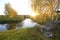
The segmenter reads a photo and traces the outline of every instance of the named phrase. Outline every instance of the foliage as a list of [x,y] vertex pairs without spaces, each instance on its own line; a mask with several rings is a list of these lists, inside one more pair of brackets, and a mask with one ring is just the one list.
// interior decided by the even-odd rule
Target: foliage
[[[55,0],[52,1],[52,0],[49,1],[47,0],[32,0],[32,2],[31,6],[33,11],[37,13],[35,14],[39,14],[34,17],[30,16],[31,19],[36,22],[40,24],[45,24],[47,22],[54,20],[56,20],[57,15],[56,10],[55,6],[56,8],[57,6],[56,2],[57,3]],[[52,2],[53,2],[53,3],[52,4]],[[53,6],[53,4],[54,4],[54,5]],[[55,9],[55,10],[54,11],[54,9]]]
[[36,22],[43,25],[47,22],[54,20],[55,20],[57,15],[55,14],[53,14],[54,17],[49,16],[51,17],[48,16],[51,14],[42,14],[38,15],[35,17],[30,16],[31,19]]
[[16,17],[17,16],[17,12],[13,9],[9,3],[8,3],[6,4],[5,5],[5,13],[10,19]]

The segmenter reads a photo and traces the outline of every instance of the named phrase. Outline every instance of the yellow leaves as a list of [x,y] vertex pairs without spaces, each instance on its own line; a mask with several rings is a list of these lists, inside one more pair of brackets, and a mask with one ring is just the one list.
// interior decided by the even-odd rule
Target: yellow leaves
[[9,18],[13,18],[13,15],[9,15],[8,14]]
[[17,16],[17,13],[13,10],[11,10],[8,15],[10,17],[8,18],[13,18]]
[[[53,18],[55,18],[57,16],[56,12],[55,12],[56,10],[54,10],[55,7],[53,9],[53,6],[57,6],[55,5],[56,3],[55,2],[57,2],[54,0],[52,1],[52,0],[49,1],[49,0],[35,0],[35,1],[34,0],[32,1],[32,8],[34,12],[38,13],[39,15],[34,18],[32,16],[31,19],[33,19],[34,21],[38,23],[45,23],[47,21],[51,20],[51,18],[53,14]],[[53,4],[52,3],[53,2]],[[54,2],[53,2],[54,1]],[[55,4],[54,3],[55,3]],[[53,4],[54,4],[54,5]],[[53,13],[54,12],[54,13]]]
[[17,12],[13,9],[9,3],[7,4],[5,4],[5,11],[7,11],[7,14],[9,18],[13,18],[17,16]]
[[[39,13],[43,13],[50,12],[50,14],[52,9],[52,5],[49,1],[45,0],[38,0],[34,1],[32,1],[32,8],[35,12]],[[39,2],[35,2],[37,1],[38,1]]]
[[36,22],[40,24],[44,24],[50,17],[49,18],[48,14],[40,14],[34,17],[30,16],[31,19]]
[[56,17],[57,15],[57,13],[52,14]]

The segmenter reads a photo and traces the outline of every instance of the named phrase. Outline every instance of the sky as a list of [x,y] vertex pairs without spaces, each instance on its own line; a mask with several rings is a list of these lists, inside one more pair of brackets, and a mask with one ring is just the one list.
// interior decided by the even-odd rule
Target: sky
[[0,0],[0,15],[4,15],[4,8],[6,3],[10,3],[13,9],[15,9],[19,15],[31,15],[29,14],[34,13],[31,8],[31,0]]

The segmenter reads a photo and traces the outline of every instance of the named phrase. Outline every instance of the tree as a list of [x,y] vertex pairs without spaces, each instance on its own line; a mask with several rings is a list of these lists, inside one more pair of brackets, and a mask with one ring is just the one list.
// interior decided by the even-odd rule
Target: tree
[[[38,23],[42,24],[45,23],[48,20],[49,21],[49,18],[51,20],[51,17],[53,13],[52,4],[48,1],[47,0],[32,0],[32,10],[38,14],[40,14],[36,16],[36,18],[31,17],[35,21]],[[36,20],[37,18],[38,20]],[[38,18],[39,18],[39,19]],[[39,21],[38,21],[39,20]]]
[[[30,16],[30,17],[32,20],[40,24],[41,25],[42,25],[46,26],[44,27],[46,31],[48,27],[49,28],[50,28],[51,31],[51,28],[55,28],[56,25],[58,21],[58,13],[56,13],[56,11],[58,4],[58,0],[32,0],[31,3],[32,1],[31,6],[33,11],[37,13],[35,14],[39,14],[35,16],[36,17]],[[43,27],[44,26],[42,26],[42,27]],[[48,28],[48,30],[49,30],[49,29]]]
[[[15,20],[12,18],[15,18],[17,16],[17,12],[13,9],[12,8],[10,4],[11,3],[7,3],[6,5],[5,3],[5,13],[7,17],[9,20],[11,19]],[[12,29],[16,29],[15,28],[17,24],[18,23],[11,23],[9,24],[8,24],[7,28],[8,30]]]
[[[5,4],[5,13],[8,19],[11,21],[17,19],[15,20],[20,22],[24,20],[26,18],[23,16],[18,16],[17,12],[11,7],[10,3],[6,3],[8,4]],[[12,23],[8,24],[7,28],[8,30],[15,29],[18,23]]]
[[17,12],[11,7],[10,3],[6,3],[8,4],[5,4],[5,8],[6,16],[7,14],[8,18],[12,19],[10,18],[13,18],[17,16]]

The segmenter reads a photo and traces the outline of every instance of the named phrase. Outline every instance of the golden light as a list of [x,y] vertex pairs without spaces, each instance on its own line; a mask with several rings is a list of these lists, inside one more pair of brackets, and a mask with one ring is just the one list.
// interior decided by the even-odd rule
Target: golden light
[[30,14],[31,17],[35,17],[40,14],[34,13]]
[[31,14],[31,16],[35,17],[37,15],[35,14]]
[[32,14],[31,5],[31,0],[10,0],[9,3],[11,4],[12,8],[16,10],[19,15],[27,15]]

